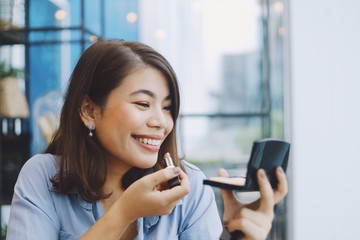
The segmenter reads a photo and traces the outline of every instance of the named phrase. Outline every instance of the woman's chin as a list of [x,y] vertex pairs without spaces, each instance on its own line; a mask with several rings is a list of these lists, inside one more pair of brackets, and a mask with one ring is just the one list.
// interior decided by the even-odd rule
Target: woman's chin
[[148,162],[141,162],[135,165],[134,167],[136,167],[142,169],[148,169],[154,167],[157,161],[150,161],[152,162],[146,161]]

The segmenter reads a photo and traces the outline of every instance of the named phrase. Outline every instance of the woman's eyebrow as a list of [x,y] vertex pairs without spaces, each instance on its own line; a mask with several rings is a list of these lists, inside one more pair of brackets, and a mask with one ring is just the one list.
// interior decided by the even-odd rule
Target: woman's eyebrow
[[151,91],[146,89],[142,89],[138,90],[134,92],[133,92],[129,95],[133,96],[131,95],[144,94],[150,96],[151,98],[155,98],[155,94]]
[[[142,89],[135,91],[130,94],[130,96],[136,95],[139,94],[144,94],[150,96],[151,98],[155,98],[156,97],[155,93],[149,90],[145,89]],[[171,100],[171,96],[169,95],[165,97],[164,100]]]

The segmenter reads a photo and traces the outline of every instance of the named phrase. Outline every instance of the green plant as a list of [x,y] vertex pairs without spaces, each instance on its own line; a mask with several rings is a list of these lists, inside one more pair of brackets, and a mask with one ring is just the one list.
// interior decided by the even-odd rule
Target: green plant
[[1,239],[6,239],[7,229],[7,225],[3,225],[3,227],[1,229]]
[[0,62],[0,79],[3,79],[9,77],[14,77],[23,78],[24,76],[24,71],[21,69],[15,68],[2,62]]

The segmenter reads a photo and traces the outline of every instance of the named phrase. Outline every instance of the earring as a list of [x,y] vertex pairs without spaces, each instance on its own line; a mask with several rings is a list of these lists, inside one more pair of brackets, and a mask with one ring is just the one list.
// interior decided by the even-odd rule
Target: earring
[[93,132],[92,132],[95,128],[93,124],[89,123],[87,126],[87,127],[89,130],[89,136],[92,137],[93,136]]

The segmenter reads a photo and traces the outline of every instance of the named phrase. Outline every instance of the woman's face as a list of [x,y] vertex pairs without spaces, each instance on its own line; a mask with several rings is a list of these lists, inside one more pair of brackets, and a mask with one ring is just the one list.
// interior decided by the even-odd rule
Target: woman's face
[[125,171],[131,167],[150,168],[156,164],[160,147],[164,140],[172,130],[174,123],[170,111],[171,105],[171,101],[168,84],[165,78],[160,71],[150,67],[145,67],[136,70],[126,77],[120,85],[112,91],[102,112],[96,110],[95,119],[95,133],[103,146],[109,154],[108,161],[110,165],[120,164]]

